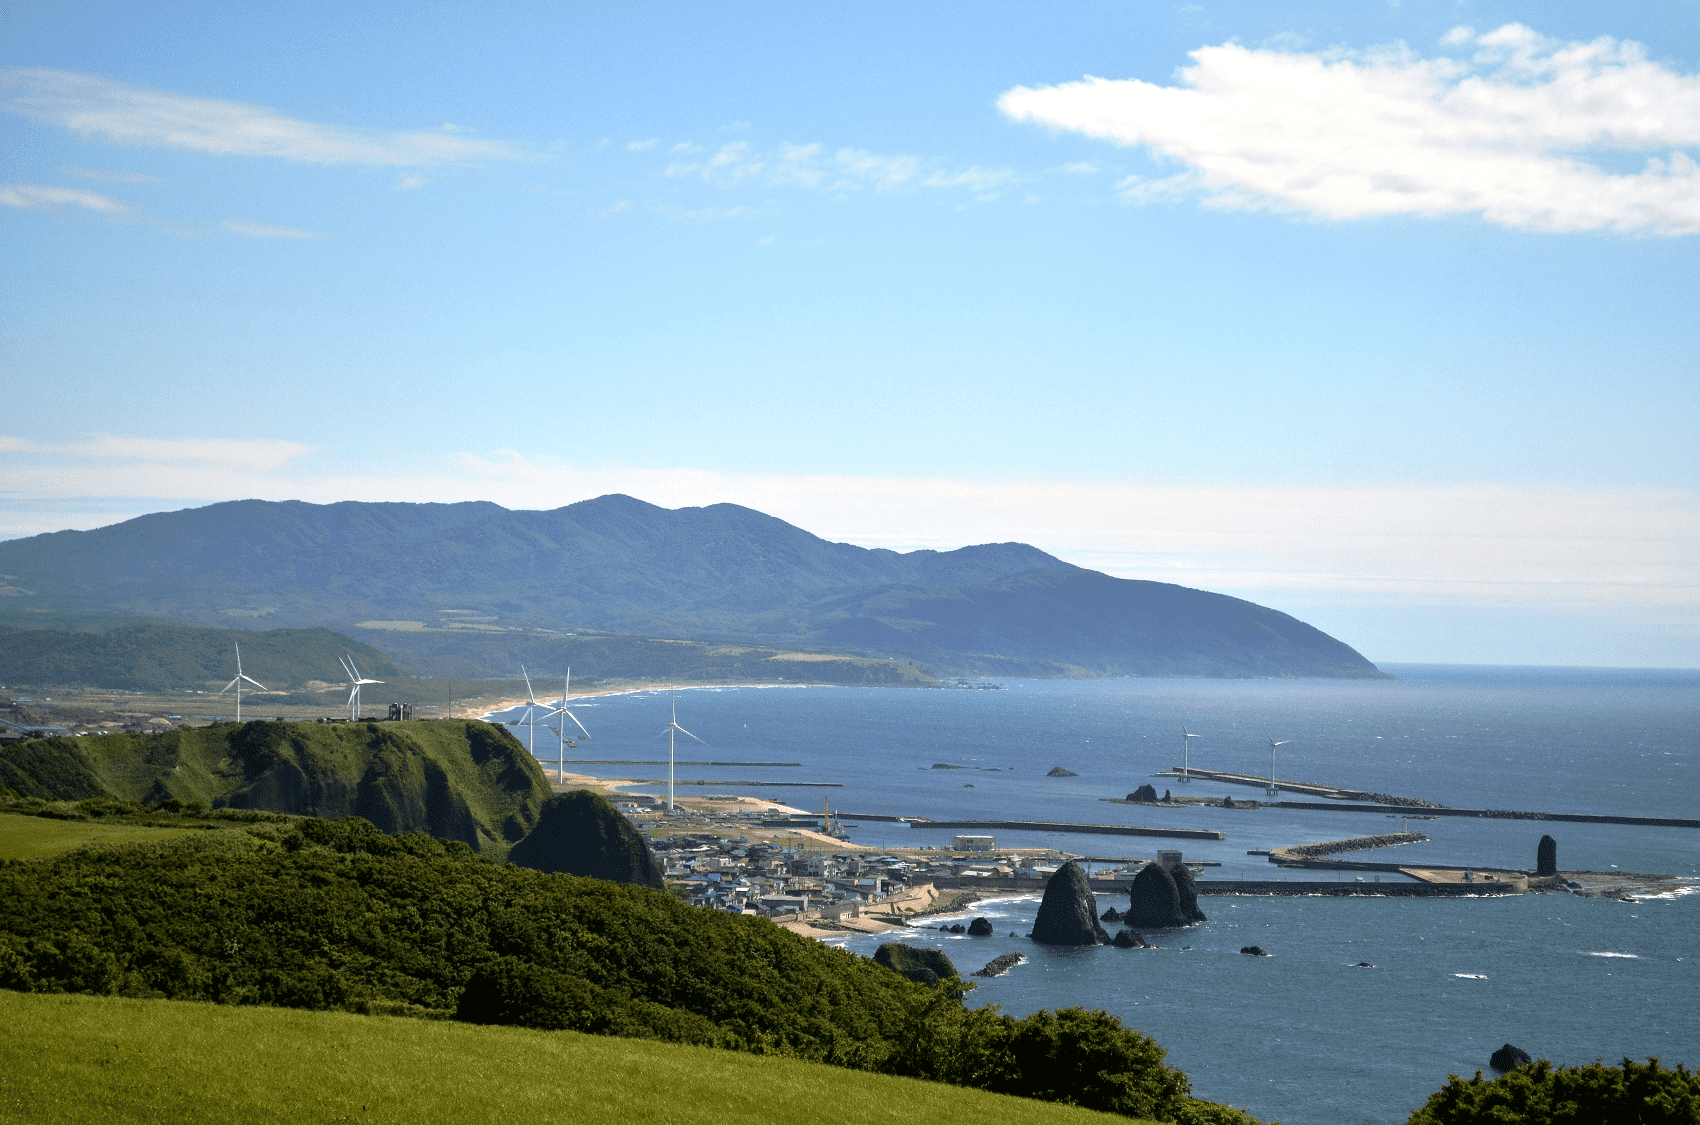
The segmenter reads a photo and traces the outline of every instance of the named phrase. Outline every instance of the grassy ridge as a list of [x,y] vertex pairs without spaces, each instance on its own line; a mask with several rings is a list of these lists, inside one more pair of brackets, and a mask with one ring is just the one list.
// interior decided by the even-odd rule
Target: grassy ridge
[[358,723],[332,724],[259,721],[177,729],[160,734],[126,734],[29,740],[0,747],[0,794],[64,801],[98,797],[155,804],[167,800],[325,817],[361,816],[389,832],[418,831],[500,853],[530,830],[551,790],[538,764],[512,735],[496,725],[466,720],[424,720],[397,724]]
[[104,824],[97,821],[68,821],[29,815],[0,813],[0,860],[43,858],[87,845],[143,843],[158,842],[175,838],[198,831],[190,828],[177,829],[127,824]]
[[295,1123],[346,1120],[374,1125],[443,1122],[472,1125],[567,1121],[784,1125],[815,1116],[839,1125],[907,1125],[916,1120],[1002,1125],[1081,1125],[1130,1119],[917,1080],[867,1074],[788,1059],[588,1035],[333,1013],[58,995],[0,994],[0,1118],[56,1125],[95,1123]]

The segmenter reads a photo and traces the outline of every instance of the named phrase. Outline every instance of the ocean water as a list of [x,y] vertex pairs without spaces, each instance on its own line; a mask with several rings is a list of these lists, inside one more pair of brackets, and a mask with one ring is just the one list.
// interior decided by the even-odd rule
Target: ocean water
[[[1006,681],[997,692],[798,687],[698,689],[678,692],[679,722],[710,745],[680,742],[679,760],[798,761],[797,768],[678,766],[677,777],[716,781],[681,794],[733,792],[855,813],[1200,827],[1224,831],[1224,842],[997,831],[1000,846],[1051,846],[1094,857],[1150,857],[1157,847],[1181,847],[1189,860],[1215,861],[1202,878],[1275,878],[1278,870],[1247,850],[1397,830],[1382,814],[1203,808],[1159,809],[1106,802],[1145,782],[1182,792],[1176,780],[1149,776],[1178,763],[1181,725],[1194,732],[1192,765],[1261,775],[1269,770],[1268,736],[1292,742],[1277,751],[1276,776],[1419,797],[1458,807],[1700,817],[1700,672],[1386,665],[1395,681]],[[1029,959],[1006,976],[981,982],[970,1003],[996,1003],[1012,1014],[1073,1004],[1104,1008],[1153,1036],[1191,1077],[1197,1094],[1295,1125],[1401,1121],[1453,1072],[1468,1077],[1505,1041],[1563,1064],[1648,1056],[1700,1065],[1700,893],[1627,903],[1554,894],[1458,900],[1215,897],[1201,900],[1211,921],[1182,932],[1149,935],[1159,950],[1047,949],[1025,940],[1038,899],[1011,898],[978,904],[1001,936],[975,939],[916,929],[904,940],[940,945],[965,972],[1010,949]],[[1561,869],[1647,871],[1700,878],[1700,830],[1450,818],[1411,823],[1431,841],[1352,858],[1529,868],[1541,833],[1557,838]],[[594,738],[569,756],[665,760],[669,694],[642,692],[574,704]],[[870,823],[851,828],[852,840],[873,845],[948,844],[949,832]],[[665,766],[576,766],[603,777],[665,777]],[[1192,782],[1186,794],[1261,798],[1261,790]],[[537,755],[553,759],[553,735],[539,730]],[[879,938],[854,938],[847,947],[870,954]],[[1248,943],[1270,950],[1269,959],[1239,955]],[[1058,764],[1079,776],[1045,777]],[[735,780],[780,783],[744,789]]]

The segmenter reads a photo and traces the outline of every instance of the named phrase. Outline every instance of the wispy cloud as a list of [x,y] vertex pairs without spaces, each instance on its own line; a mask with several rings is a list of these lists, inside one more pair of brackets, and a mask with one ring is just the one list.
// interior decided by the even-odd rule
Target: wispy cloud
[[705,159],[674,159],[663,171],[669,177],[697,177],[725,188],[746,183],[806,188],[840,195],[868,189],[881,193],[927,188],[939,190],[966,190],[988,199],[1022,178],[1011,169],[988,169],[977,166],[955,170],[939,168],[913,156],[882,154],[844,147],[828,154],[824,145],[783,143],[768,152],[747,141],[725,143]]
[[161,177],[140,173],[120,173],[99,169],[79,167],[67,167],[59,169],[62,173],[83,179],[104,182],[138,184],[163,184],[169,182]]
[[46,124],[63,127],[79,135],[125,145],[169,148],[230,155],[273,157],[313,163],[420,166],[523,158],[522,150],[509,143],[471,138],[463,128],[446,123],[440,130],[383,132],[353,129],[298,120],[263,107],[139,87],[94,76],[49,69],[15,69],[0,73],[0,89],[8,93],[0,108]]
[[281,468],[293,459],[312,451],[313,447],[295,442],[267,439],[150,438],[94,432],[66,442],[45,442],[34,439],[0,436],[0,453],[31,456],[39,463],[57,463],[69,468],[81,463],[150,463],[178,466],[196,466],[266,473]]
[[[1287,210],[1340,220],[1372,216],[1478,214],[1498,226],[1545,231],[1602,230],[1677,236],[1700,231],[1700,166],[1685,150],[1700,146],[1700,76],[1679,73],[1648,59],[1641,44],[1607,38],[1566,44],[1513,23],[1482,35],[1464,27],[1447,34],[1442,45],[1458,54],[1424,59],[1401,47],[1369,51],[1298,51],[1225,44],[1196,50],[1176,86],[1092,77],[1055,86],[1011,88],[998,102],[1007,116],[1146,150],[1184,166],[1178,177],[1126,180],[1123,194],[1133,202],[1193,194],[1219,208]],[[1612,172],[1599,159],[1604,153],[1645,154],[1639,171]]]
[[246,222],[227,220],[220,225],[230,232],[251,237],[274,239],[319,239],[327,236],[322,233],[292,228],[271,224]]
[[660,143],[658,138],[648,138],[643,140],[627,142],[624,148],[629,151],[648,151],[656,148]]
[[131,205],[106,195],[86,190],[43,185],[7,183],[0,185],[0,205],[21,209],[58,210],[68,208],[78,208],[114,217],[132,214],[135,210]]
[[428,182],[424,177],[416,175],[404,175],[396,184],[394,190],[401,191],[407,191],[419,189]]

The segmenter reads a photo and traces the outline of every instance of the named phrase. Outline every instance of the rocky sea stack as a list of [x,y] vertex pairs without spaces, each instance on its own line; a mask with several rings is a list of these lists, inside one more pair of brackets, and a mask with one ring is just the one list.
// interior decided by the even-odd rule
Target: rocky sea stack
[[509,851],[509,860],[519,866],[547,872],[570,874],[664,889],[662,873],[642,835],[601,796],[588,790],[576,790],[550,797],[543,804],[536,828]]
[[[1174,876],[1159,864],[1153,862],[1145,865],[1136,876],[1130,889],[1130,906],[1121,919],[1128,926],[1144,929],[1181,928],[1193,921],[1183,909],[1180,895]],[[1195,889],[1193,911],[1197,910]]]
[[1557,842],[1551,835],[1543,835],[1538,843],[1537,852],[1537,868],[1536,872],[1538,876],[1551,876],[1557,874]]
[[1109,944],[1110,938],[1098,921],[1095,896],[1090,890],[1087,877],[1077,863],[1070,861],[1061,866],[1048,881],[1031,936],[1032,940],[1041,944],[1068,945]]
[[1191,869],[1182,864],[1177,864],[1168,870],[1176,886],[1180,912],[1189,924],[1208,921],[1198,904],[1198,891]]
[[1126,799],[1131,802],[1144,803],[1156,803],[1158,799],[1154,787],[1148,783],[1142,785],[1128,795]]
[[1069,770],[1059,765],[1054,767],[1048,772],[1046,776],[1051,777],[1074,777],[1079,775],[1074,771]]

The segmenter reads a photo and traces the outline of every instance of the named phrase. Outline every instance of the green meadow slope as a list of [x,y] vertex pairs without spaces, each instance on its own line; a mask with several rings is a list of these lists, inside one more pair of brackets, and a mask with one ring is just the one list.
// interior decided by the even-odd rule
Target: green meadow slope
[[173,799],[218,808],[252,809],[329,818],[360,816],[389,833],[418,832],[501,853],[530,832],[551,789],[539,765],[515,738],[499,726],[472,720],[427,720],[402,723],[318,723],[259,721],[177,729],[159,734],[125,734],[28,740],[0,746],[0,794],[60,801],[101,797],[153,805]]
[[593,1035],[334,1013],[63,995],[0,993],[0,1119],[51,1125],[142,1123],[166,1125],[259,1125],[346,1121],[378,1125],[624,1122],[630,1125],[789,1125],[815,1117],[839,1125],[907,1125],[916,1120],[1001,1125],[1091,1125],[1129,1118],[912,1079],[869,1074],[795,1060]]

